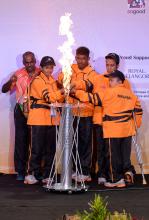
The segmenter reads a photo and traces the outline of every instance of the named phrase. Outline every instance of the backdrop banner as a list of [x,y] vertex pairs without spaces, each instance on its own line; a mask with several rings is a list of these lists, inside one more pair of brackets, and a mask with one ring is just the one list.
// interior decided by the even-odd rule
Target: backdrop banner
[[[1,17],[0,22],[0,46],[1,50],[0,69],[0,85],[7,81],[12,73],[17,69],[22,67],[22,54],[26,51],[30,50],[36,54],[38,64],[42,56],[50,55],[58,62],[55,68],[55,77],[60,69],[59,61],[61,54],[57,48],[64,42],[65,37],[59,35],[59,29],[60,17],[67,12],[72,14],[73,26],[72,30],[75,38],[74,52],[77,47],[82,46],[87,46],[91,51],[91,63],[99,73],[105,72],[105,55],[111,52],[114,52],[120,55],[121,60],[119,69],[124,72],[126,76],[131,83],[134,91],[140,98],[144,112],[143,120],[143,124],[139,131],[139,138],[142,148],[144,163],[145,173],[149,173],[149,128],[148,124],[149,116],[149,42],[148,44],[149,34],[148,22],[149,20],[149,0],[110,0],[75,0],[57,0],[53,1],[49,0],[12,0],[0,1],[0,13]],[[9,173],[14,173],[14,164],[13,160],[14,148],[14,126],[13,111],[15,103],[15,93],[0,94],[0,172]],[[136,168],[137,172],[140,172],[136,160],[134,149],[132,151],[132,161]]]

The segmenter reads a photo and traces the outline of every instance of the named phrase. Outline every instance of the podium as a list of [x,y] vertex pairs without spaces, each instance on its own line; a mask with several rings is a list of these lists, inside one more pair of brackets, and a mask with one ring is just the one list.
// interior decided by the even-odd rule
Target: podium
[[[82,171],[78,150],[78,129],[80,118],[79,116],[78,116],[77,117],[73,115],[73,109],[78,112],[78,115],[80,115],[79,114],[80,108],[85,107],[84,104],[80,104],[80,103],[74,105],[72,104],[61,104],[58,103],[50,105],[52,111],[54,116],[54,112],[59,112],[61,116],[59,128],[57,125],[56,132],[56,151],[52,167],[50,173],[49,179],[47,185],[43,187],[45,187],[47,191],[64,192],[72,193],[73,192],[85,192],[89,189],[88,188],[85,184],[84,180],[80,183],[77,182],[77,177],[73,182],[72,179],[72,169],[76,170],[75,171],[74,175],[76,176],[78,175],[82,175]],[[58,169],[60,166],[61,170],[60,174],[58,174]],[[55,166],[54,173],[54,175],[52,171]],[[60,151],[59,158],[58,155],[58,151]]]

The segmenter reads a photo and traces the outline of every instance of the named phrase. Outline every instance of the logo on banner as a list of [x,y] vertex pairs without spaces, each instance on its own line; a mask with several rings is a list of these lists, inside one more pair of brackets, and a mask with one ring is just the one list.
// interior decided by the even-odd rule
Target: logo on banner
[[133,15],[138,14],[145,14],[145,9],[146,3],[145,5],[145,0],[128,0],[128,14],[135,14]]

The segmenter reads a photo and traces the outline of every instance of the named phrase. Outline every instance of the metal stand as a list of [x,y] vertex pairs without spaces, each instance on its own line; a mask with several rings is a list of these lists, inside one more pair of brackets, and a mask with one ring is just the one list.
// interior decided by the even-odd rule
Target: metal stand
[[[63,104],[59,105],[57,104],[53,104],[52,107],[57,109],[61,109],[61,117],[59,129],[57,126],[56,139],[56,152],[55,156],[51,170],[48,183],[45,187],[48,191],[69,192],[67,193],[78,192],[86,192],[88,189],[83,180],[80,184],[78,184],[77,179],[77,177],[73,183],[72,178],[72,165],[74,162],[75,174],[76,178],[77,176],[78,175],[82,175],[82,171],[81,166],[78,150],[78,127],[80,118],[79,117],[75,118],[72,113],[72,109],[76,108],[79,112],[81,106],[83,105],[77,104],[79,105]],[[59,167],[61,167],[61,169],[60,180],[58,181],[59,177],[58,172],[57,173]],[[52,176],[52,172],[54,165],[55,167],[55,171],[53,175]],[[58,159],[57,153],[60,149],[60,154]],[[74,126],[74,119],[76,120],[76,126]],[[74,150],[75,148],[75,154],[74,152],[73,154]]]

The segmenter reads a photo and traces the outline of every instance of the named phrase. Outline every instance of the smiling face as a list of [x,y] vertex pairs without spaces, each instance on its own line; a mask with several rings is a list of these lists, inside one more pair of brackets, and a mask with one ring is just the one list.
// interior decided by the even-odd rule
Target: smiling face
[[111,59],[107,58],[109,59],[106,59],[106,69],[108,74],[112,73],[113,72],[118,69],[119,65],[116,64],[115,60]]

